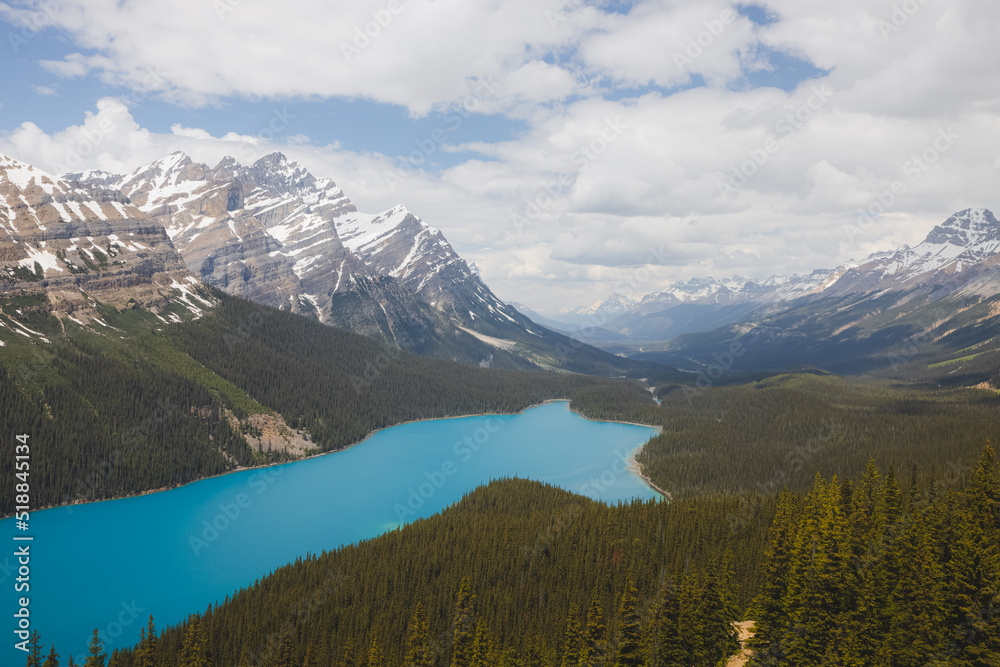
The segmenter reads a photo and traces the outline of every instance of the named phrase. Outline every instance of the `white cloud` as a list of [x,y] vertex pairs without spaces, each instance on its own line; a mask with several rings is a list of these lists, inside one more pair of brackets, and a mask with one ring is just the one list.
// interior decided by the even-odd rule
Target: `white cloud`
[[[64,76],[97,75],[193,105],[222,97],[363,97],[405,105],[416,115],[475,94],[481,112],[503,112],[524,120],[528,130],[508,142],[473,142],[457,149],[478,151],[490,160],[468,160],[433,176],[417,169],[405,177],[391,158],[289,136],[279,140],[230,133],[220,137],[184,122],[159,135],[140,126],[120,101],[106,99],[78,125],[49,134],[29,122],[0,138],[0,149],[47,169],[96,167],[121,172],[180,149],[210,164],[229,153],[244,163],[275,149],[336,180],[363,210],[383,210],[401,201],[443,231],[501,295],[543,308],[593,300],[649,262],[648,292],[665,281],[698,275],[743,273],[756,277],[825,267],[900,243],[917,243],[932,225],[968,205],[1000,208],[997,198],[1000,134],[999,5],[992,0],[925,3],[910,17],[893,19],[893,3],[762,0],[778,21],[761,27],[739,17],[717,28],[728,2],[643,0],[622,16],[584,5],[560,14],[560,4],[517,0],[409,0],[349,62],[342,51],[388,2],[341,5],[300,0],[282,11],[244,0],[219,17],[210,2],[150,0],[146,4],[68,0],[55,22],[71,35],[81,53],[46,66]],[[734,86],[748,69],[769,67],[764,48],[804,58],[831,73],[788,93],[774,88],[745,89]],[[906,189],[873,224],[851,231],[859,215],[900,180]],[[669,88],[687,82],[693,72],[710,84],[671,95],[629,92],[648,84]],[[702,52],[680,67],[674,54],[686,55],[692,41]],[[933,143],[948,130],[957,137],[941,152]],[[663,248],[670,257],[650,260],[650,250]]]
[[35,85],[31,85],[32,90],[37,94],[41,96],[57,96],[57,91],[50,87]]

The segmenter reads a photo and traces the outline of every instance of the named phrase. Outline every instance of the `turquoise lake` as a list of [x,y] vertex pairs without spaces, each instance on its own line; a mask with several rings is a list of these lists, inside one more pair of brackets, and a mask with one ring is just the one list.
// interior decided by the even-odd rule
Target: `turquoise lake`
[[[31,554],[30,593],[14,592],[17,564],[14,520],[0,521],[0,534],[9,546],[0,555],[0,609],[7,611],[1,665],[24,665],[25,653],[14,649],[17,597],[29,595],[33,629],[40,631],[46,651],[53,642],[65,665],[71,653],[79,665],[84,662],[87,643],[95,626],[103,635],[107,652],[134,644],[150,613],[161,629],[207,607],[307,552],[317,553],[378,535],[410,521],[436,513],[492,479],[515,476],[543,481],[608,503],[659,496],[625,465],[629,456],[656,432],[649,427],[589,421],[570,411],[568,402],[562,401],[531,408],[517,415],[467,417],[405,424],[379,431],[360,444],[340,452],[270,468],[241,471],[146,496],[39,511],[30,516]],[[45,483],[33,475],[33,485]]]

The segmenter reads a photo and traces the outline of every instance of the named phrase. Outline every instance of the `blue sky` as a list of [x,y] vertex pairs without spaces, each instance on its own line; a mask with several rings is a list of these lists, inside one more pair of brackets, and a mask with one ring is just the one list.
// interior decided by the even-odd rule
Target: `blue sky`
[[[16,0],[0,5],[5,86],[0,91],[0,150],[49,170],[68,163],[123,172],[179,149],[209,163],[231,153],[249,160],[278,149],[322,176],[334,177],[363,210],[377,211],[402,202],[444,233],[502,296],[545,310],[597,299],[631,283],[636,270],[652,277],[631,289],[637,296],[694,276],[804,272],[921,238],[929,228],[959,208],[1000,205],[990,201],[1000,166],[988,147],[998,128],[999,73],[1000,48],[987,38],[1000,23],[996,2],[963,0],[894,17],[892,3],[847,0],[833,5],[774,0],[751,4],[712,0],[501,0],[404,0],[390,14],[388,1],[291,0],[280,9],[258,0],[57,0]],[[902,165],[947,126],[977,141],[960,141],[870,225],[859,226],[859,216],[903,174]],[[669,259],[650,259],[649,248],[670,248]],[[400,164],[416,156],[417,169],[400,172]],[[41,29],[24,32],[25,19]]]
[[[261,129],[261,119],[269,117],[276,108],[295,115],[295,132],[316,145],[337,144],[350,151],[373,152],[403,159],[415,149],[415,143],[431,135],[436,128],[447,127],[447,144],[456,146],[473,142],[493,143],[513,140],[528,129],[527,121],[501,113],[467,112],[460,101],[416,116],[404,106],[353,96],[277,96],[269,98],[238,96],[221,97],[203,105],[193,106],[166,102],[154,95],[137,94],[130,87],[106,82],[97,71],[75,79],[57,75],[39,65],[40,60],[58,60],[81,50],[69,33],[54,27],[25,33],[24,26],[4,20],[1,24],[16,65],[7,69],[2,102],[3,120],[2,131],[10,131],[26,120],[51,133],[78,122],[103,97],[129,98],[133,118],[150,131],[167,133],[174,124],[200,128],[219,136],[231,132],[253,135]],[[730,84],[740,88],[773,87],[790,92],[802,81],[820,76],[824,72],[803,60],[772,48],[761,51],[771,66],[768,70],[748,71]],[[672,87],[653,85],[623,85],[608,77],[592,78],[599,95],[610,100],[633,99],[653,92],[666,96],[706,85],[702,76],[696,73],[683,83]],[[470,151],[437,152],[427,167],[434,172],[482,155]],[[762,7],[742,3],[733,9],[757,25],[767,25],[776,19]],[[602,6],[605,12],[627,16],[635,2],[609,2]],[[550,51],[541,58],[550,64],[573,58]],[[452,130],[456,113],[464,121]]]

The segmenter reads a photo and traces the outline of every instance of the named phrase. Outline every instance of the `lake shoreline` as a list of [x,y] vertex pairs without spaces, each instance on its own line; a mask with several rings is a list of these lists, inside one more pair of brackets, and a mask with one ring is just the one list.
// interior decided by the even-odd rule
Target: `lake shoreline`
[[[333,450],[312,454],[288,461],[267,464],[259,466],[239,467],[214,475],[209,475],[181,484],[153,489],[131,494],[110,497],[98,500],[80,501],[31,509],[32,513],[47,510],[80,506],[131,498],[137,498],[179,489],[206,480],[219,478],[232,474],[255,470],[265,470],[342,452],[362,444],[381,432],[394,427],[425,422],[480,417],[507,417],[517,415],[538,407],[553,403],[570,403],[571,399],[559,398],[535,403],[515,412],[505,413],[478,413],[439,417],[432,417],[399,422],[374,430],[358,441]],[[641,468],[635,460],[635,456],[642,450],[641,446],[629,459],[632,472],[641,478],[651,489],[670,498],[670,495],[657,487],[641,472]],[[594,419],[571,409],[570,411],[588,421],[631,425],[654,429],[658,433],[662,433],[662,426],[604,419]],[[14,517],[0,517],[0,521]]]

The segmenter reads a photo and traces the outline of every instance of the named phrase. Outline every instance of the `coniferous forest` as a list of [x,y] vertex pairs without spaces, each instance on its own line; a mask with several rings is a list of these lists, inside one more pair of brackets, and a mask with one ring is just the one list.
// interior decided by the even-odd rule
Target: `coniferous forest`
[[[11,305],[27,311],[32,328],[53,337],[50,344],[19,340],[0,348],[0,420],[7,432],[31,432],[37,454],[32,467],[45,476],[46,484],[37,488],[36,507],[125,496],[175,486],[238,468],[289,460],[287,452],[252,449],[245,436],[254,434],[250,415],[280,416],[288,427],[307,438],[312,453],[336,450],[359,441],[377,429],[411,420],[483,413],[512,413],[549,399],[571,399],[580,390],[621,392],[627,381],[564,373],[488,369],[413,355],[375,341],[292,314],[216,293],[221,303],[202,319],[165,326],[144,311],[105,312],[116,334],[79,330],[66,333],[57,318],[28,310],[20,301]],[[0,461],[0,517],[13,512],[13,459]],[[650,395],[632,387],[626,390],[652,404]]]
[[[670,499],[610,506],[536,482],[508,478],[480,488],[443,512],[365,542],[302,558],[173,627],[156,628],[154,610],[138,646],[108,654],[95,630],[84,667],[296,667],[358,666],[721,666],[740,648],[734,621],[752,621],[751,665],[935,666],[1000,666],[1000,474],[991,442],[1000,439],[999,398],[993,389],[947,389],[878,378],[844,378],[814,371],[704,386],[631,380],[531,371],[484,369],[408,355],[367,339],[235,299],[223,298],[215,311],[196,321],[159,327],[132,310],[106,315],[120,338],[76,330],[45,346],[26,343],[0,350],[0,407],[6,420],[32,429],[45,504],[126,495],[174,485],[238,467],[268,464],[290,455],[251,447],[252,415],[270,415],[308,437],[313,453],[345,447],[379,428],[411,419],[518,410],[550,398],[571,398],[571,408],[591,418],[651,424],[662,430],[637,457],[643,471]],[[74,664],[35,635],[27,667],[61,667]],[[43,320],[32,324],[50,334],[55,327]]]
[[[499,665],[701,667],[722,664],[738,647],[732,621],[745,617],[755,622],[750,665],[898,666],[931,665],[987,667],[1000,661],[1000,471],[993,448],[987,444],[973,470],[962,481],[899,482],[892,467],[882,471],[871,461],[857,480],[817,479],[808,493],[780,492],[749,522],[731,522],[737,507],[731,500],[703,498],[663,502],[637,502],[611,507],[535,482],[502,479],[472,493],[445,512],[368,541],[297,561],[177,626],[157,633],[152,617],[137,647],[107,656],[95,632],[86,667],[190,667],[210,665],[264,665],[273,667],[432,665],[457,667]],[[33,667],[59,663],[43,663],[43,638],[36,638]]]

